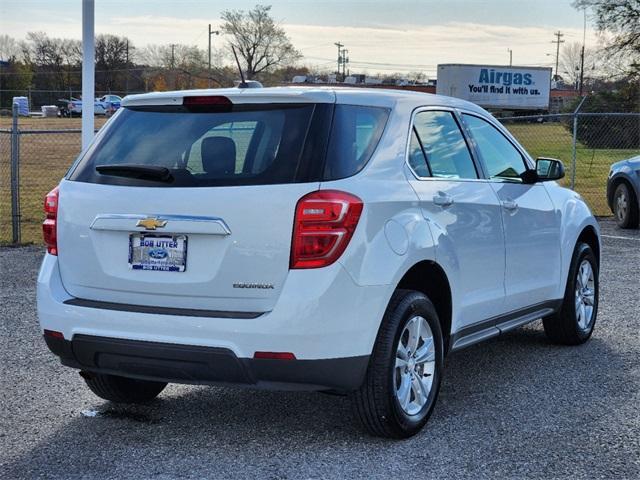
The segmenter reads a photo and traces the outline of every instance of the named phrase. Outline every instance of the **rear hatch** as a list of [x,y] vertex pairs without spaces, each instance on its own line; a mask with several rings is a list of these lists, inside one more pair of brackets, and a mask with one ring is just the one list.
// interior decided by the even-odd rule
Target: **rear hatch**
[[296,205],[302,196],[319,188],[320,182],[352,176],[365,166],[381,137],[389,111],[383,108],[335,104],[332,91],[285,95],[264,88],[264,93],[238,92],[229,95],[176,97],[171,94],[141,96],[135,101],[126,100],[60,185],[57,223],[59,264],[63,283],[70,295],[82,299],[124,304],[234,312],[265,312],[273,309],[288,274]]
[[281,103],[232,105],[226,97],[192,97],[190,105],[131,106],[122,108],[60,187],[58,237],[60,268],[63,284],[71,295],[83,299],[139,305],[241,312],[263,312],[272,310],[288,273],[293,220],[296,203],[304,194],[317,189],[333,105],[317,103]]

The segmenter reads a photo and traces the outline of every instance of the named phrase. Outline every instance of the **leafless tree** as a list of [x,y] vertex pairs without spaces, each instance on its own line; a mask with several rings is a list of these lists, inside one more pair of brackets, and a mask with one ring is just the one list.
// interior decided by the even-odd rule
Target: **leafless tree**
[[222,32],[229,36],[229,45],[235,47],[243,63],[246,77],[250,79],[255,77],[261,73],[270,71],[275,68],[293,64],[302,56],[294,47],[286,34],[285,30],[274,21],[270,14],[271,6],[257,5],[250,11],[234,10],[227,10],[222,13]]
[[4,35],[0,35],[0,60],[7,61],[18,56],[21,52],[18,42],[12,37],[2,34]]
[[574,7],[583,8],[590,11],[600,32],[611,35],[607,42],[608,53],[627,57],[627,62],[636,72],[640,72],[640,0],[574,0]]
[[[577,86],[580,82],[582,61],[581,57],[582,51],[582,44],[577,42],[566,43],[561,52],[560,63],[561,75],[567,82]],[[584,74],[585,80],[595,78],[601,75],[603,67],[603,54],[596,49],[589,48],[585,48],[584,57]]]

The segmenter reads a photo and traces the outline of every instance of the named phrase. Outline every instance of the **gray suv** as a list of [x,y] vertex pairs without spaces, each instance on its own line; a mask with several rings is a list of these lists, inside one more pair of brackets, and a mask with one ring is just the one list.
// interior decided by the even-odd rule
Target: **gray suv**
[[609,207],[614,214],[619,227],[624,228],[638,228],[640,215],[639,216],[640,206],[640,156],[636,156],[613,164],[610,169],[607,185],[607,199]]

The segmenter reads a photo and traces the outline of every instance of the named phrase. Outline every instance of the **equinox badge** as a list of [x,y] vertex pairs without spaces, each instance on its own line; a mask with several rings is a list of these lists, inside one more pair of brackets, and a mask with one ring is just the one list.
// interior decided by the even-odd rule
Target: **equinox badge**
[[252,289],[274,289],[274,285],[269,283],[250,283],[238,282],[233,284],[233,288]]

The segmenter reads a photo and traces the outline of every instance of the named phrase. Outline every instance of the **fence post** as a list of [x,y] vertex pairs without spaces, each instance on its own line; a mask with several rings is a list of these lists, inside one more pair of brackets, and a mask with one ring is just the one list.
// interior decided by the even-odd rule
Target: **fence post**
[[19,143],[18,116],[18,104],[13,102],[12,111],[11,150],[11,170],[10,174],[12,219],[12,242],[18,245],[21,241],[20,221],[21,217],[20,213],[19,190]]
[[587,97],[584,96],[573,113],[573,124],[572,147],[572,166],[571,189],[575,191],[575,187],[577,164],[577,136],[578,118],[579,112],[583,104]]

